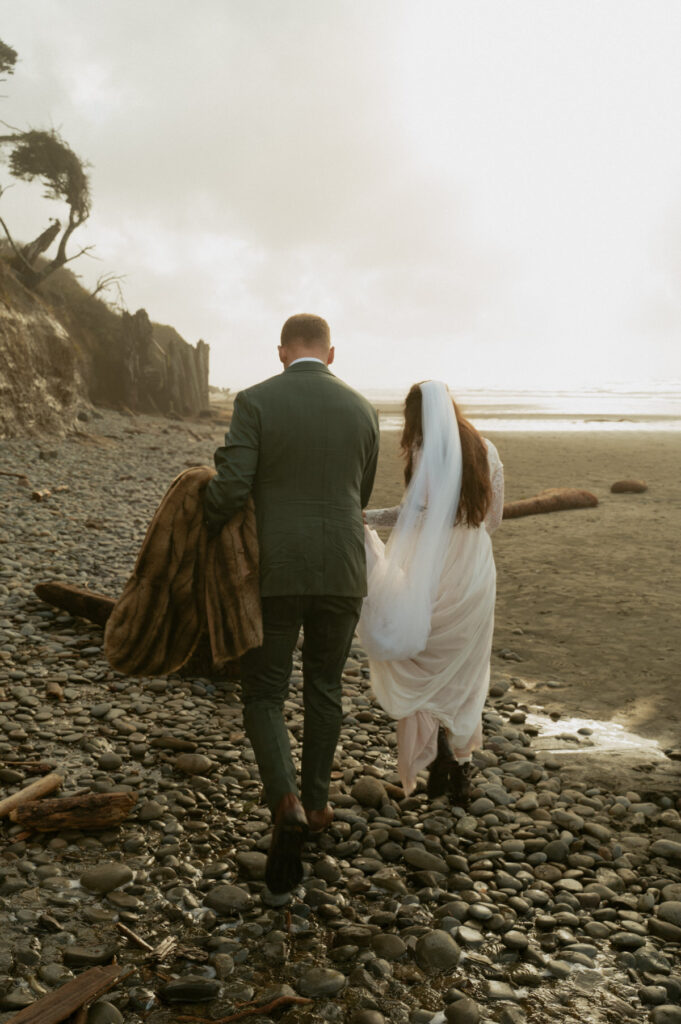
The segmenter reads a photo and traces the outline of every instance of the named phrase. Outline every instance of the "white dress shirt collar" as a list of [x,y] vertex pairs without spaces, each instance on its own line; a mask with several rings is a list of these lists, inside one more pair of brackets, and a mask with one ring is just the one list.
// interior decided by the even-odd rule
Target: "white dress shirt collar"
[[292,366],[304,361],[315,361],[320,363],[325,366],[327,364],[322,360],[316,357],[300,357],[289,364],[289,368]]

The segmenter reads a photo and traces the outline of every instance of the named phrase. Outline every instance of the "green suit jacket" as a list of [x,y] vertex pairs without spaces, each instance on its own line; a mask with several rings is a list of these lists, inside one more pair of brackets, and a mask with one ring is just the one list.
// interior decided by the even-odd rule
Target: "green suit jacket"
[[297,362],[280,374],[237,394],[232,421],[224,445],[214,453],[217,473],[206,489],[205,511],[208,528],[215,531],[241,508],[252,493],[255,504],[260,554],[261,596],[314,595],[365,596],[367,591],[362,509],[367,505],[374,482],[379,446],[378,416],[371,403],[337,378],[320,361]]

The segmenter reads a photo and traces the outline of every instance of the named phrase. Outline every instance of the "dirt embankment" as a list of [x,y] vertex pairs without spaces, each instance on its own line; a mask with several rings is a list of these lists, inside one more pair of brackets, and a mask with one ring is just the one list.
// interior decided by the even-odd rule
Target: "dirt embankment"
[[78,418],[87,419],[93,404],[168,415],[195,416],[208,407],[209,346],[201,341],[192,347],[172,328],[152,323],[144,309],[132,315],[115,311],[85,291],[70,272],[63,269],[46,281],[37,294],[22,286],[0,256],[0,438],[26,434],[59,436],[67,432]]

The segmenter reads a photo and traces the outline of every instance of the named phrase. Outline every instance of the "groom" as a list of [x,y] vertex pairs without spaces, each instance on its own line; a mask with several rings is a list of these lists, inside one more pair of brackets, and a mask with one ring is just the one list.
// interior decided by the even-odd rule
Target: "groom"
[[[240,661],[245,728],[254,750],[274,824],[265,881],[273,893],[289,892],[302,878],[301,850],[307,829],[317,833],[329,825],[334,815],[327,802],[331,768],[341,726],[341,676],[366,592],[366,579],[362,511],[369,501],[376,469],[379,441],[377,413],[370,403],[329,371],[334,355],[328,324],[321,317],[299,313],[283,325],[278,353],[284,372],[237,394],[230,430],[215,456],[217,474],[207,486],[205,501],[206,523],[215,532],[254,496],[260,555],[260,580],[264,636],[262,647],[247,652]],[[300,626],[304,627],[303,660],[304,724],[300,797],[283,711]]]

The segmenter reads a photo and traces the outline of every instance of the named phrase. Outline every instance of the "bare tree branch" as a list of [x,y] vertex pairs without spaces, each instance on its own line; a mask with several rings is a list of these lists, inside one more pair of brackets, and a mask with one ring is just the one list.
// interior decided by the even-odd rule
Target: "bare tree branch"
[[120,297],[120,282],[124,279],[126,275],[118,275],[112,272],[99,276],[95,287],[89,294],[89,298],[94,298],[100,293],[107,290],[114,285],[117,286],[118,292]]
[[77,253],[71,256],[64,260],[63,265],[76,259],[83,255],[90,255],[91,258],[98,259],[98,257],[92,256],[92,251],[95,247],[95,245],[88,245],[82,249]]

